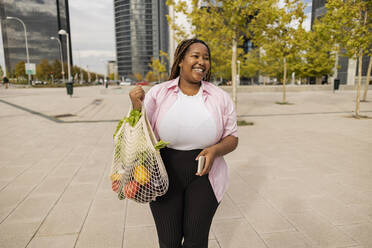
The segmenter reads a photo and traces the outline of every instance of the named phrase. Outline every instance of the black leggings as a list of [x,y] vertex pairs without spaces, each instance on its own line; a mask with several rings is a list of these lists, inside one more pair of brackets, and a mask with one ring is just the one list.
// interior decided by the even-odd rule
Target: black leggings
[[[201,176],[196,176],[197,162],[195,159],[201,150],[181,151],[168,148],[163,148],[161,153],[169,178],[169,188],[167,193],[149,204],[155,221],[158,235],[160,248],[207,248],[209,232],[212,220],[218,205],[217,201],[207,175]],[[183,237],[184,239],[183,245],[181,243]]]

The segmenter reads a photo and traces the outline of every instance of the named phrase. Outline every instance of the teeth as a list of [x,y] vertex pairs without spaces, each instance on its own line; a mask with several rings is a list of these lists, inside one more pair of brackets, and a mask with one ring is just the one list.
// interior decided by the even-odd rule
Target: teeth
[[203,69],[196,68],[193,69],[194,71],[203,72]]

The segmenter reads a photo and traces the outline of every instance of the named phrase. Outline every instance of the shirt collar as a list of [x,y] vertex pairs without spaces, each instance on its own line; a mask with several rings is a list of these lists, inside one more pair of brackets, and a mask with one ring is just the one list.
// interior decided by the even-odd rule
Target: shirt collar
[[[168,88],[168,90],[174,89],[173,90],[174,93],[178,93],[179,89],[178,85],[180,77],[178,76],[177,78],[173,79],[170,83],[167,88]],[[209,89],[209,87],[208,82],[202,80],[201,85],[203,95],[206,94],[210,94]]]

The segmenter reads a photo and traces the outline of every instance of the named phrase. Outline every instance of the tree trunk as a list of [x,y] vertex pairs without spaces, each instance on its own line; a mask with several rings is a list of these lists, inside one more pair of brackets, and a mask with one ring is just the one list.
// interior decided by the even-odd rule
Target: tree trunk
[[366,101],[368,88],[369,86],[370,77],[371,73],[372,65],[372,56],[370,56],[368,69],[367,72],[365,86],[363,97],[363,101]]
[[316,84],[319,85],[320,85],[322,81],[322,77],[321,76],[317,76],[316,79]]
[[360,117],[360,100],[361,86],[362,72],[361,74],[362,66],[362,51],[360,51],[359,53],[359,57],[358,74],[358,78],[357,91],[356,104],[355,117],[359,119]]
[[286,87],[287,67],[286,58],[285,56],[283,60],[284,62],[284,68],[283,83],[282,82],[283,86],[283,96],[282,103],[285,103],[286,101]]
[[234,103],[235,107],[236,112],[237,110],[237,86],[236,77],[237,73],[236,69],[237,53],[237,41],[236,34],[234,34],[234,36],[232,40],[232,59],[231,63],[232,73],[232,99]]

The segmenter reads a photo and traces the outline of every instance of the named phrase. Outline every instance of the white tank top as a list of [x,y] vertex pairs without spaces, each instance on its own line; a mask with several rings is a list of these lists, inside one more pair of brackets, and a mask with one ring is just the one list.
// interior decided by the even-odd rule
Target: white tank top
[[158,131],[159,136],[163,141],[170,142],[168,147],[179,150],[203,149],[214,144],[216,139],[217,130],[215,121],[204,104],[201,87],[197,94],[192,96],[186,96],[179,88],[177,100],[164,115],[159,124]]

